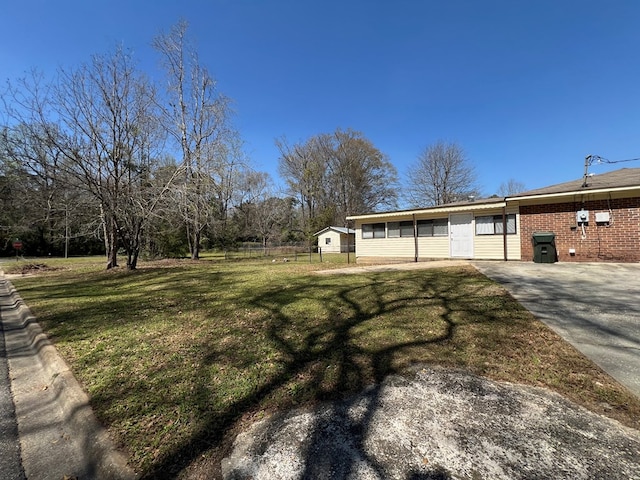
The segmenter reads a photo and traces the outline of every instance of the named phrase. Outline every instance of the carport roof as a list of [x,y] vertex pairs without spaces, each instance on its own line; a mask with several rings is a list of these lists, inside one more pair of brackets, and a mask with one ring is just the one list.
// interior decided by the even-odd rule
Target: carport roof
[[583,186],[584,181],[584,177],[571,181],[521,193],[507,197],[510,199],[518,199],[523,197],[540,196],[567,193],[578,193],[586,191],[603,190],[607,190],[631,187],[640,187],[640,168],[624,168],[617,170],[601,174],[595,174],[587,177],[586,186]]

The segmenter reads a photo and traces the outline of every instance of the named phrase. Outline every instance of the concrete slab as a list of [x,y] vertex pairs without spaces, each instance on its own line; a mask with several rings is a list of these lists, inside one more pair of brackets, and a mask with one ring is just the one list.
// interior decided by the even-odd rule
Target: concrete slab
[[521,304],[609,374],[640,397],[640,264],[588,263],[560,263],[546,264],[527,262],[476,262],[472,264],[484,274],[503,285]]
[[[22,467],[17,422],[10,385],[4,338],[4,333],[2,330],[2,323],[0,320],[0,477],[4,480],[25,480],[24,472]],[[0,315],[2,314],[0,306]]]
[[412,378],[390,376],[383,383],[345,401],[329,403],[309,411],[294,411],[260,421],[236,438],[232,454],[221,463],[225,480],[344,479],[362,480],[475,479],[514,480],[549,479],[590,480],[596,478],[617,479],[640,478],[640,432],[572,404],[556,394],[543,389],[494,382],[464,372],[441,369],[422,369]]

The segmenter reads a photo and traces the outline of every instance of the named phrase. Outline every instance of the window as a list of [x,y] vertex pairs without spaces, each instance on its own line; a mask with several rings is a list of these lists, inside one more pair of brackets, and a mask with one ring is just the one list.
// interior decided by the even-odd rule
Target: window
[[414,230],[413,221],[403,221],[398,223],[400,223],[400,236],[403,237],[413,237],[414,235]]
[[396,237],[414,237],[414,229],[412,221],[402,221],[400,222],[391,222],[387,223],[387,235],[389,238]]
[[[494,215],[492,216],[481,216],[475,217],[476,231],[476,235],[503,235],[503,219],[502,215]],[[508,214],[506,217],[507,234],[516,234],[516,214]]]
[[448,219],[444,218],[446,219],[437,219],[433,221],[433,236],[447,236],[448,234]]
[[444,236],[448,235],[448,219],[444,218],[445,219],[423,220],[418,220],[417,224],[419,237],[436,236]]
[[325,240],[325,245],[331,245],[331,238],[329,237],[328,236]]
[[385,223],[377,223],[373,224],[362,224],[362,239],[373,238],[385,238]]

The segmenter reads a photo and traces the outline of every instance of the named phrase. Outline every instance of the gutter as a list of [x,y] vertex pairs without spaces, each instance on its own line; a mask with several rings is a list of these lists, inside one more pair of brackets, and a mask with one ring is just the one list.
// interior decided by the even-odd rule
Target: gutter
[[507,202],[526,200],[534,200],[548,198],[558,198],[566,196],[571,197],[577,195],[606,193],[631,191],[640,189],[640,186],[636,186],[626,187],[593,189],[577,190],[547,194],[538,194],[515,197],[508,197],[504,200]]
[[364,220],[372,218],[383,218],[406,217],[429,214],[448,213],[464,212],[482,209],[496,208],[502,208],[506,207],[506,200],[488,203],[478,202],[452,207],[435,207],[427,209],[420,209],[404,211],[389,212],[350,216],[346,217],[347,220]]

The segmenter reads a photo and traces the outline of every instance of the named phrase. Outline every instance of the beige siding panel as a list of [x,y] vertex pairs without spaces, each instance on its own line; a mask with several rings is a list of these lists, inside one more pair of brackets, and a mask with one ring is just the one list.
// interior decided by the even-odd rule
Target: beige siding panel
[[[503,235],[481,235],[474,238],[474,259],[491,259],[504,260],[504,250]],[[507,244],[508,260],[520,260],[521,257],[519,235],[507,235]]]
[[450,252],[449,236],[437,236],[435,237],[419,237],[418,242],[418,246],[419,258],[449,258]]
[[520,235],[518,234],[508,238],[508,260],[522,260],[521,249]]
[[411,237],[391,238],[369,239],[361,239],[361,231],[357,228],[356,252],[358,257],[387,257],[410,258],[414,258],[414,239]]
[[[410,237],[401,237],[399,238],[371,239],[359,239],[357,242],[357,256],[366,257],[383,257],[406,258],[414,259],[415,255],[415,245],[414,238]],[[418,253],[419,259],[432,258],[449,258],[449,239],[447,235],[444,237],[418,237]]]

